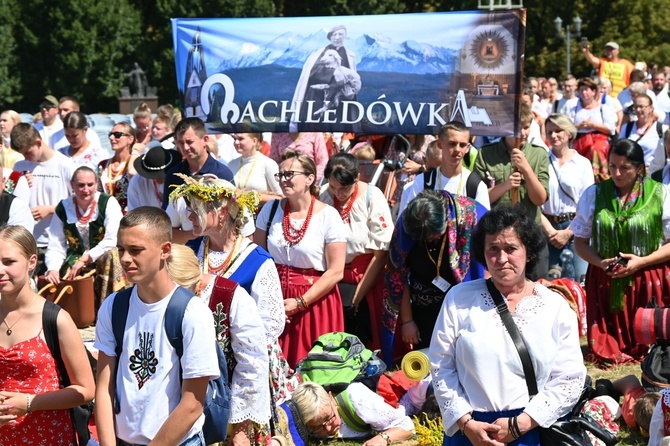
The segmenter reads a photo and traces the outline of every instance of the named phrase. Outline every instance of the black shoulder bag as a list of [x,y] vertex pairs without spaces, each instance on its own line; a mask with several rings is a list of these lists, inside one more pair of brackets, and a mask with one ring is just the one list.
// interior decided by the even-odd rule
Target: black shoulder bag
[[[606,430],[589,416],[580,413],[581,409],[594,393],[594,389],[589,386],[585,385],[580,398],[568,415],[563,419],[555,421],[549,428],[540,428],[541,446],[592,446],[591,441],[586,433],[588,431],[601,440],[608,446],[612,446],[618,443],[617,437]],[[514,343],[521,360],[531,400],[538,392],[537,383],[531,359],[525,343],[510,313],[507,305],[498,289],[494,285],[491,279],[487,279],[486,284],[496,306],[497,311],[506,329]]]

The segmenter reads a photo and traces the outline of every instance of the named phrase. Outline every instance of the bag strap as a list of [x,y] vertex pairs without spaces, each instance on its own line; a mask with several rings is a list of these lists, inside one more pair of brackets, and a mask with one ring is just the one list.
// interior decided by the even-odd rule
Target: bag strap
[[66,368],[62,359],[61,354],[57,324],[57,318],[61,308],[52,302],[47,300],[44,304],[42,315],[42,322],[45,339],[48,347],[56,363],[60,377],[61,388],[69,387],[70,383],[69,377]]
[[626,122],[625,138],[629,138],[630,135],[632,131],[632,122],[628,122],[627,124]]
[[267,244],[267,239],[269,235],[270,229],[272,224],[281,199],[278,199],[273,201],[271,209],[270,216],[269,216],[266,228],[266,242]]
[[340,416],[345,422],[347,425],[357,432],[365,433],[370,431],[370,427],[356,412],[350,399],[347,391],[345,390],[337,395],[335,398],[338,406],[338,412]]
[[477,192],[478,187],[482,180],[481,178],[476,172],[472,171],[468,177],[466,181],[466,196],[470,199],[475,200]]
[[578,204],[576,200],[564,189],[557,171],[552,161],[551,160],[551,155],[549,155],[549,163],[554,171],[556,176],[557,182],[561,191],[576,204]]
[[[134,286],[120,291],[115,296],[112,308],[112,328],[115,340],[115,347],[116,361],[113,379],[116,384],[118,384],[117,381],[119,365],[123,347],[123,341],[126,322],[129,310],[130,299]],[[114,411],[116,414],[120,413],[120,394],[118,388],[115,384],[114,407]]]
[[534,370],[530,356],[525,343],[509,311],[509,309],[501,293],[495,286],[490,278],[486,280],[487,288],[493,299],[498,313],[501,319],[514,343],[521,360],[528,389],[530,398],[534,397],[538,392],[537,384]]
[[[166,334],[169,342],[175,350],[180,361],[183,355],[183,342],[182,323],[187,305],[194,294],[184,287],[179,286],[172,295],[166,309],[164,320]],[[181,380],[181,371],[180,378]]]
[[435,190],[437,181],[437,177],[438,169],[431,169],[423,173],[424,186],[424,190]]
[[658,136],[661,141],[663,140],[663,125],[660,121],[656,120],[656,128]]

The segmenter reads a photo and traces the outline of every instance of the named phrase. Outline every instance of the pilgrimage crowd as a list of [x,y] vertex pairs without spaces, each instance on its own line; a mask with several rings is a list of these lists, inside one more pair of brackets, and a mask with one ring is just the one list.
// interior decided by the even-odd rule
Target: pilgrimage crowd
[[[385,446],[414,436],[410,403],[392,405],[359,382],[337,396],[301,378],[299,366],[318,337],[329,332],[352,332],[391,366],[411,350],[427,349],[431,365],[422,401],[435,396],[448,445],[540,445],[542,430],[568,414],[579,399],[587,377],[579,341],[581,321],[566,299],[551,288],[552,280],[569,279],[586,290],[585,320],[590,360],[603,367],[643,360],[652,342],[668,340],[663,321],[651,328],[637,323],[637,310],[670,305],[670,163],[670,99],[667,81],[670,70],[620,59],[618,43],[608,42],[601,58],[583,48],[595,76],[579,79],[527,78],[519,112],[520,136],[495,139],[474,138],[461,122],[448,122],[436,134],[392,137],[313,133],[208,135],[203,121],[164,105],[154,114],[144,103],[135,110],[133,123],[117,122],[108,134],[113,154],[110,158],[73,97],[43,97],[38,123],[22,123],[14,110],[0,113],[2,180],[0,212],[0,444],[74,445],[79,439],[68,410],[95,400],[96,435],[102,445],[204,445],[208,428],[204,409],[209,381],[220,376],[230,385],[228,441],[235,445],[304,445],[312,438],[358,439],[368,446]],[[662,383],[632,380],[599,383],[597,392],[623,402],[625,424],[648,431],[653,446],[670,436],[670,391],[649,402],[645,391]],[[55,285],[94,273],[97,316],[93,353],[98,359],[95,380],[74,320],[35,292],[35,283]],[[369,182],[369,168],[383,158],[397,187],[383,191]],[[218,367],[218,349],[226,359],[226,368]],[[45,322],[52,311],[56,329]]]

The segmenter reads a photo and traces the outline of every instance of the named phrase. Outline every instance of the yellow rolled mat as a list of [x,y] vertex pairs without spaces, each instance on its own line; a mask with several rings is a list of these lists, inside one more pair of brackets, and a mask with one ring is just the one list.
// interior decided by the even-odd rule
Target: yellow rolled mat
[[423,349],[421,350],[413,351],[406,354],[403,358],[401,365],[401,369],[404,375],[409,379],[413,381],[419,381],[426,377],[430,372],[430,363],[428,357],[428,349]]

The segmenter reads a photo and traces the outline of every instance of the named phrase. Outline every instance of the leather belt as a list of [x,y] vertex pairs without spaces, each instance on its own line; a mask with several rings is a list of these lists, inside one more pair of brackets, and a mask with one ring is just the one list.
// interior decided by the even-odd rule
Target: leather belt
[[562,213],[558,215],[549,215],[545,214],[545,217],[550,221],[558,224],[573,220],[577,214],[573,213]]

